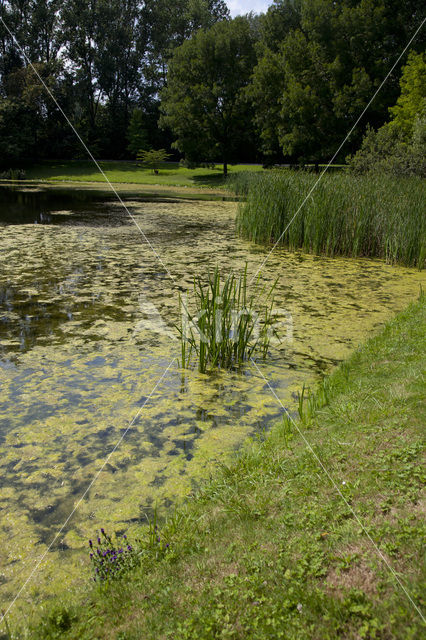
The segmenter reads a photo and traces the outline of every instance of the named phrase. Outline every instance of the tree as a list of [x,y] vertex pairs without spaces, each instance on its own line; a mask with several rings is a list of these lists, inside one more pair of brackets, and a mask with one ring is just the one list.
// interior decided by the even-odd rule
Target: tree
[[[63,39],[66,55],[71,65],[83,113],[81,123],[86,130],[89,140],[92,144],[98,138],[105,140],[113,136],[112,148],[125,142],[125,135],[129,122],[131,107],[136,99],[140,78],[139,70],[142,44],[139,39],[138,7],[140,3],[136,0],[64,0],[62,8]],[[98,117],[102,117],[104,124],[103,136],[99,136],[97,131]]]
[[146,30],[148,46],[144,63],[144,75],[147,81],[151,84],[154,91],[159,91],[165,86],[169,61],[175,48],[182,45],[184,41],[201,28],[207,29],[217,22],[229,19],[229,11],[224,0],[173,0],[145,0],[144,6],[141,12],[141,18]]
[[[273,154],[279,146],[284,154],[301,161],[317,161],[328,159],[334,152],[358,116],[366,106],[396,58],[420,23],[424,13],[420,0],[409,0],[403,3],[392,0],[276,0],[263,19],[259,61],[254,73],[250,92],[256,109],[256,122],[265,152]],[[367,121],[376,129],[386,121],[388,105],[394,104],[398,93],[399,70],[395,70],[367,110],[364,122],[352,135],[348,143],[354,150],[358,147]],[[421,31],[412,46],[420,50],[424,45],[425,37]]]
[[348,159],[352,170],[359,174],[372,171],[390,173],[396,175],[418,175],[426,177],[426,157],[424,152],[426,141],[426,62],[424,53],[417,54],[411,50],[407,62],[403,69],[400,84],[401,92],[395,105],[389,109],[392,119],[376,131],[372,128],[368,128],[360,149],[354,156]]
[[399,130],[405,135],[410,136],[413,132],[414,126],[417,118],[421,115],[426,116],[426,57],[424,53],[417,54],[412,50],[408,57],[406,65],[404,66],[400,82],[401,92],[395,106],[388,109],[393,118],[388,125]]
[[60,63],[36,63],[32,66],[19,67],[7,74],[2,83],[2,96],[0,96],[0,136],[2,152],[1,163],[18,164],[21,158],[42,158],[49,150],[50,154],[57,143],[54,138],[59,135],[62,144],[66,149],[66,136],[62,136],[65,124],[56,107],[40,81],[38,75],[42,78],[47,87],[57,95],[61,103],[62,99],[58,79],[60,72]]
[[137,161],[152,169],[154,174],[158,174],[161,164],[167,160],[171,156],[163,148],[158,150],[140,150],[137,155]]
[[166,88],[162,92],[160,127],[169,127],[175,136],[174,147],[185,154],[188,161],[215,161],[218,155],[223,163],[223,171],[226,176],[228,164],[241,144],[253,133],[251,125],[253,114],[246,92],[255,61],[254,36],[249,19],[239,17],[231,21],[219,22],[206,31],[202,30],[175,50],[173,57],[170,62]]
[[302,0],[274,0],[266,13],[261,18],[261,48],[264,53],[267,50],[274,52],[278,52],[282,43],[290,32],[296,29],[300,28],[302,15]]
[[[0,16],[21,45],[16,45],[4,24],[0,20],[0,109],[2,119],[0,145],[3,151],[3,160],[47,155],[51,157],[72,157],[83,152],[74,135],[52,102],[46,95],[41,109],[42,95],[38,96],[34,105],[29,103],[22,90],[9,95],[9,86],[14,84],[20,72],[33,84],[30,72],[24,71],[34,63],[53,83],[55,96],[72,122],[95,155],[112,158],[127,157],[128,131],[134,139],[137,114],[131,124],[132,113],[136,108],[145,114],[144,128],[147,133],[146,147],[166,147],[171,143],[170,134],[159,130],[159,91],[164,85],[168,61],[174,49],[199,28],[208,28],[217,21],[230,17],[224,0],[176,0],[171,3],[167,0],[0,0]],[[142,146],[140,142],[131,148],[134,153]]]
[[146,118],[145,113],[140,109],[134,109],[132,114],[127,132],[127,137],[129,142],[128,147],[129,151],[135,156],[141,151],[147,149],[148,143],[148,136]]

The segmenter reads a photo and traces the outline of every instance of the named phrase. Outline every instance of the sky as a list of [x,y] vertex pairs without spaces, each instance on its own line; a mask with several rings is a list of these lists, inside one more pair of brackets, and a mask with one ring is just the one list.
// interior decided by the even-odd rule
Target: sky
[[272,4],[273,0],[226,0],[226,3],[230,11],[232,17],[235,17],[237,15],[246,14],[252,11],[255,13],[265,12],[270,4]]

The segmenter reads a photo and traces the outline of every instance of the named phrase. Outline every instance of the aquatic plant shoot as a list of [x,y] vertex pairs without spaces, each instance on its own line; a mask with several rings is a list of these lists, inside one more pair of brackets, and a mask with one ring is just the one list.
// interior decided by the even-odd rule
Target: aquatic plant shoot
[[201,374],[215,368],[222,369],[234,369],[257,353],[264,357],[268,352],[272,337],[278,337],[274,325],[276,318],[274,312],[274,299],[273,295],[276,283],[269,287],[260,285],[260,275],[250,291],[247,279],[247,264],[241,276],[231,273],[223,280],[217,266],[205,284],[200,277],[194,280],[194,292],[195,311],[190,315],[187,299],[180,298],[181,323],[178,327],[181,343],[181,363],[183,368],[189,368],[195,357]]

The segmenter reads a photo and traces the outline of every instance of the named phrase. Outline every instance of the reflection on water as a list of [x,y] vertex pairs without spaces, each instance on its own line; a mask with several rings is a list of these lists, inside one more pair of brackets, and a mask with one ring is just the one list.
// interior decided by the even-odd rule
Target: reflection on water
[[[247,366],[240,371],[207,376],[192,372],[184,378],[174,365],[135,421],[131,423],[172,358],[180,354],[172,325],[177,321],[177,294],[171,282],[125,212],[103,192],[41,190],[10,192],[0,188],[0,544],[0,597],[7,602],[20,587],[87,486],[126,429],[132,426],[42,564],[36,581],[32,582],[24,599],[35,600],[73,583],[88,571],[84,543],[99,525],[120,532],[137,527],[145,515],[187,496],[196,481],[207,474],[213,463],[241,444],[246,436],[267,429],[280,414],[263,381]],[[294,409],[295,395],[304,380],[309,383],[351,352],[371,331],[418,294],[422,273],[404,268],[387,266],[377,261],[320,258],[278,250],[271,257],[261,275],[271,284],[278,275],[277,302],[283,321],[293,320],[293,341],[275,347],[262,367],[283,401]],[[181,287],[191,287],[194,275],[204,275],[217,264],[225,271],[242,269],[247,261],[249,274],[254,274],[266,251],[235,237],[235,202],[202,202],[162,198],[147,200],[130,194],[125,202]]]

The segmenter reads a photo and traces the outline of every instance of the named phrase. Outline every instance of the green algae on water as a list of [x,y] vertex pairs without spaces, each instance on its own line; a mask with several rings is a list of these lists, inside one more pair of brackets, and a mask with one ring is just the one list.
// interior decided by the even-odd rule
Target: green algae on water
[[[4,604],[12,600],[99,469],[145,401],[172,358],[180,353],[172,325],[178,322],[178,293],[135,227],[125,221],[119,208],[109,201],[95,207],[70,209],[72,215],[60,215],[49,224],[0,224],[0,470],[2,481],[0,492],[0,596]],[[70,521],[43,560],[36,578],[22,597],[23,606],[76,584],[88,575],[86,541],[100,525],[112,532],[136,531],[156,507],[160,512],[183,498],[248,436],[266,430],[281,414],[261,379],[248,368],[208,375],[172,368],[129,430]],[[416,296],[424,276],[416,270],[386,265],[379,261],[320,258],[279,249],[273,253],[262,271],[266,286],[278,278],[274,299],[281,315],[282,344],[275,345],[261,369],[285,405],[296,411],[298,391],[304,382],[311,384],[347,355],[374,330]],[[205,278],[218,264],[223,271],[241,272],[247,262],[249,280],[265,256],[264,250],[238,238],[235,232],[236,203],[224,202],[164,201],[142,202],[134,198],[127,203],[181,288],[190,288],[195,277]]]

